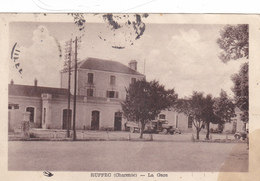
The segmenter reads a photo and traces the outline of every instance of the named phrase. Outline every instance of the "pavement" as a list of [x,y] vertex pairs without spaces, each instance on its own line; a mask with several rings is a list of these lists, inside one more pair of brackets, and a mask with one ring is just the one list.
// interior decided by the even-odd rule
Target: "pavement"
[[8,141],[8,170],[11,171],[70,171],[84,171],[107,172],[167,172],[171,171],[178,172],[216,172],[220,171],[225,172],[248,172],[248,152],[246,144],[234,143],[218,143],[194,142],[188,141],[184,142],[162,141]]
[[[206,135],[202,131],[200,134],[200,140],[193,139],[196,137],[196,133],[186,133],[184,132],[180,134],[172,134],[174,135],[168,134],[166,135],[161,133],[157,134],[150,134],[144,133],[143,139],[139,139],[140,133],[131,133],[127,131],[105,131],[83,130],[77,130],[76,135],[77,141],[166,141],[183,142],[188,141],[188,142],[192,141],[207,142],[228,142],[243,143],[247,142],[243,140],[235,140],[234,135],[230,134],[220,134],[214,133],[210,134],[210,140],[206,140]],[[22,138],[21,133],[14,132],[10,132],[8,136],[8,141],[44,141],[69,141],[73,138],[66,138],[66,130],[41,129],[30,129],[30,138]],[[71,136],[73,131],[70,131]]]

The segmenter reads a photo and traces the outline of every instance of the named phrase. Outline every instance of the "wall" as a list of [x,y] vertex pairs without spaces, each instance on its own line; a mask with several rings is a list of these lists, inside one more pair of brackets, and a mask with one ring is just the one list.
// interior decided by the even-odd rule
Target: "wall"
[[[88,78],[88,73],[93,73],[94,75],[94,93],[96,89],[96,92],[99,91],[99,93],[95,95],[98,97],[106,97],[106,92],[107,90],[112,91],[118,91],[119,93],[119,98],[121,99],[125,99],[125,87],[128,87],[131,82],[131,78],[136,78],[137,80],[143,78],[144,76],[137,75],[127,74],[112,72],[100,71],[94,70],[80,69],[78,75],[78,89],[86,88],[88,86],[87,82]],[[112,75],[116,77],[116,84],[112,86],[110,84],[110,76]]]
[[[178,113],[173,110],[167,111],[169,110],[164,110],[166,111],[163,111],[159,114],[165,114],[169,124],[174,126],[175,127],[176,127],[182,131],[183,132],[191,132],[195,130],[196,129],[193,124],[192,127],[193,128],[188,128],[188,118],[185,114],[181,113]],[[176,120],[178,119],[178,121]],[[177,117],[178,115],[178,118]]]
[[[110,101],[104,102],[105,101],[100,102],[83,99],[79,97],[77,101],[76,108],[77,113],[76,114],[76,129],[82,130],[83,129],[90,128],[91,124],[91,119],[92,111],[98,111],[100,112],[99,119],[99,129],[107,127],[114,127],[114,122],[115,112],[121,111],[121,105],[117,102],[108,102]],[[65,99],[53,99],[49,100],[44,100],[43,103],[43,107],[47,107],[47,114],[46,116],[48,120],[46,122],[46,126],[43,126],[49,129],[62,129],[63,121],[63,109],[67,109],[68,105],[67,104],[67,100]],[[73,100],[71,101],[71,105],[70,107],[72,111],[72,121],[73,119]],[[123,131],[124,127],[125,120],[122,120],[122,129]]]
[[12,131],[21,127],[21,122],[23,119],[23,113],[26,112],[26,107],[34,107],[35,109],[35,115],[34,123],[30,123],[30,127],[39,128],[41,127],[41,98],[35,97],[16,96],[10,96],[9,94],[9,101],[19,105],[19,109],[17,109],[11,110],[11,114],[12,120],[10,124],[10,130]]
[[[84,88],[88,87],[87,80],[88,82],[88,73],[93,73],[94,75],[94,92],[95,96],[100,97],[106,97],[106,91],[108,90],[113,91],[111,90],[118,91],[119,93],[119,98],[121,99],[125,99],[125,87],[128,87],[131,82],[131,78],[136,78],[136,80],[144,78],[144,76],[142,75],[137,75],[127,74],[112,72],[93,70],[83,69],[78,69],[78,91],[83,89]],[[66,72],[61,72],[61,88],[68,88],[68,73]],[[74,91],[74,72],[72,72],[71,75],[71,92],[73,95]],[[116,76],[116,82],[115,86],[111,86],[110,83],[110,76],[112,75]],[[79,94],[79,92],[76,93]]]

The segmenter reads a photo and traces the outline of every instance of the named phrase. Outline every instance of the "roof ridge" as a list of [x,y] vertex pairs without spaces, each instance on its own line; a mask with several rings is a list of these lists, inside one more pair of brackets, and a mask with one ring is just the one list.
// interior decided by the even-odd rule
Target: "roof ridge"
[[[138,72],[138,71],[133,69],[126,65],[118,61],[112,60],[102,59],[100,58],[88,57],[84,59],[83,59],[78,67],[79,68],[85,69],[100,70],[114,72],[130,74],[137,75],[144,75]],[[106,63],[109,65],[104,65]]]
[[25,86],[30,87],[44,88],[57,89],[62,89],[67,90],[67,88],[51,87],[47,86],[40,86],[36,85],[38,86],[33,85],[29,85],[19,84],[9,84],[7,85],[14,86],[23,86],[27,87]]

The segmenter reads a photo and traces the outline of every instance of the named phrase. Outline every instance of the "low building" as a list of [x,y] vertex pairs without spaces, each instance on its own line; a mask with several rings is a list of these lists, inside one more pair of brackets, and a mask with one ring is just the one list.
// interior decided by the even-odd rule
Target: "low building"
[[12,131],[16,129],[20,128],[23,117],[24,112],[30,112],[30,127],[37,128],[43,128],[47,124],[43,121],[44,116],[43,111],[43,104],[46,96],[51,96],[53,100],[59,102],[65,106],[66,106],[66,98],[68,93],[67,89],[58,88],[44,87],[37,86],[37,80],[35,80],[34,86],[26,85],[16,85],[12,80],[8,87],[9,100],[8,104],[9,120],[9,130]]
[[241,117],[242,111],[238,110],[240,109],[236,107],[235,110],[235,112],[236,116],[229,122],[225,123],[224,130],[222,131],[230,133],[242,132],[246,131],[246,123],[241,120]]

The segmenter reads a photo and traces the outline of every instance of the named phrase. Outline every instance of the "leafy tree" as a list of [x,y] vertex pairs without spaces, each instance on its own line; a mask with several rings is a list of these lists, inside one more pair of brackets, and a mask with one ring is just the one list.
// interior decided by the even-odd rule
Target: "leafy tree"
[[[193,125],[195,126],[196,130],[196,139],[199,139],[199,134],[202,128],[206,126],[207,130],[206,139],[209,139],[210,123],[216,124],[221,123],[221,120],[219,116],[214,112],[214,108],[215,102],[216,99],[212,98],[212,95],[209,94],[205,97],[202,92],[198,92],[194,91],[192,96],[189,98],[182,99],[178,99],[174,107],[177,112],[181,112],[188,116],[188,117],[192,117]],[[223,105],[219,105],[220,108]]]
[[134,122],[141,123],[140,138],[143,138],[143,133],[145,126],[146,122],[153,120],[161,111],[171,107],[177,98],[177,94],[175,94],[174,89],[166,90],[164,86],[159,84],[159,82],[154,80],[154,81],[147,82],[144,78],[143,80],[139,80],[130,84],[128,89],[126,88],[127,95],[126,100],[121,103],[124,116],[126,117],[128,121],[132,121]]
[[221,39],[220,37],[217,41],[219,45],[219,47],[224,51],[220,54],[219,58],[225,63],[231,60],[235,60],[239,59],[243,57],[249,58],[249,44],[248,39],[249,37],[248,24],[240,24],[235,26],[229,25],[225,26],[220,32]]
[[[236,60],[240,58],[244,58],[249,59],[249,26],[246,24],[241,24],[234,26],[228,25],[221,30],[220,32],[221,38],[218,39],[217,42],[219,45],[219,47],[224,51],[220,54],[219,58],[225,63],[231,60]],[[249,119],[248,116],[249,101],[249,97],[248,90],[249,92],[248,76],[248,69],[249,67],[248,62],[242,65],[238,74],[232,75],[231,79],[234,83],[234,88],[233,86],[232,90],[236,96],[234,97],[236,106],[243,112],[242,116],[242,120],[247,123]]]
[[204,128],[204,127],[206,123],[206,116],[208,116],[204,114],[207,114],[206,105],[206,99],[204,96],[202,92],[198,92],[194,91],[192,96],[189,98],[182,99],[178,100],[176,105],[175,108],[177,112],[181,112],[188,116],[188,117],[192,117],[193,124],[196,128],[196,138],[199,139],[199,134],[202,128]]
[[220,119],[221,123],[230,122],[232,118],[236,116],[235,111],[235,106],[232,101],[227,95],[227,93],[223,90],[221,90],[220,97],[216,98],[213,106],[214,112]]
[[247,122],[248,122],[249,116],[248,118],[249,102],[249,96],[248,89],[249,91],[248,78],[248,63],[246,63],[242,65],[240,70],[239,73],[233,75],[231,78],[234,83],[234,87],[232,89],[235,95],[235,103],[237,106],[243,113],[241,116],[242,121]]
[[204,101],[203,118],[206,125],[207,132],[206,135],[206,139],[209,139],[210,125],[210,123],[216,124],[220,123],[220,118],[214,113],[214,109],[213,106],[215,102],[215,101],[212,97],[211,95],[207,95]]

